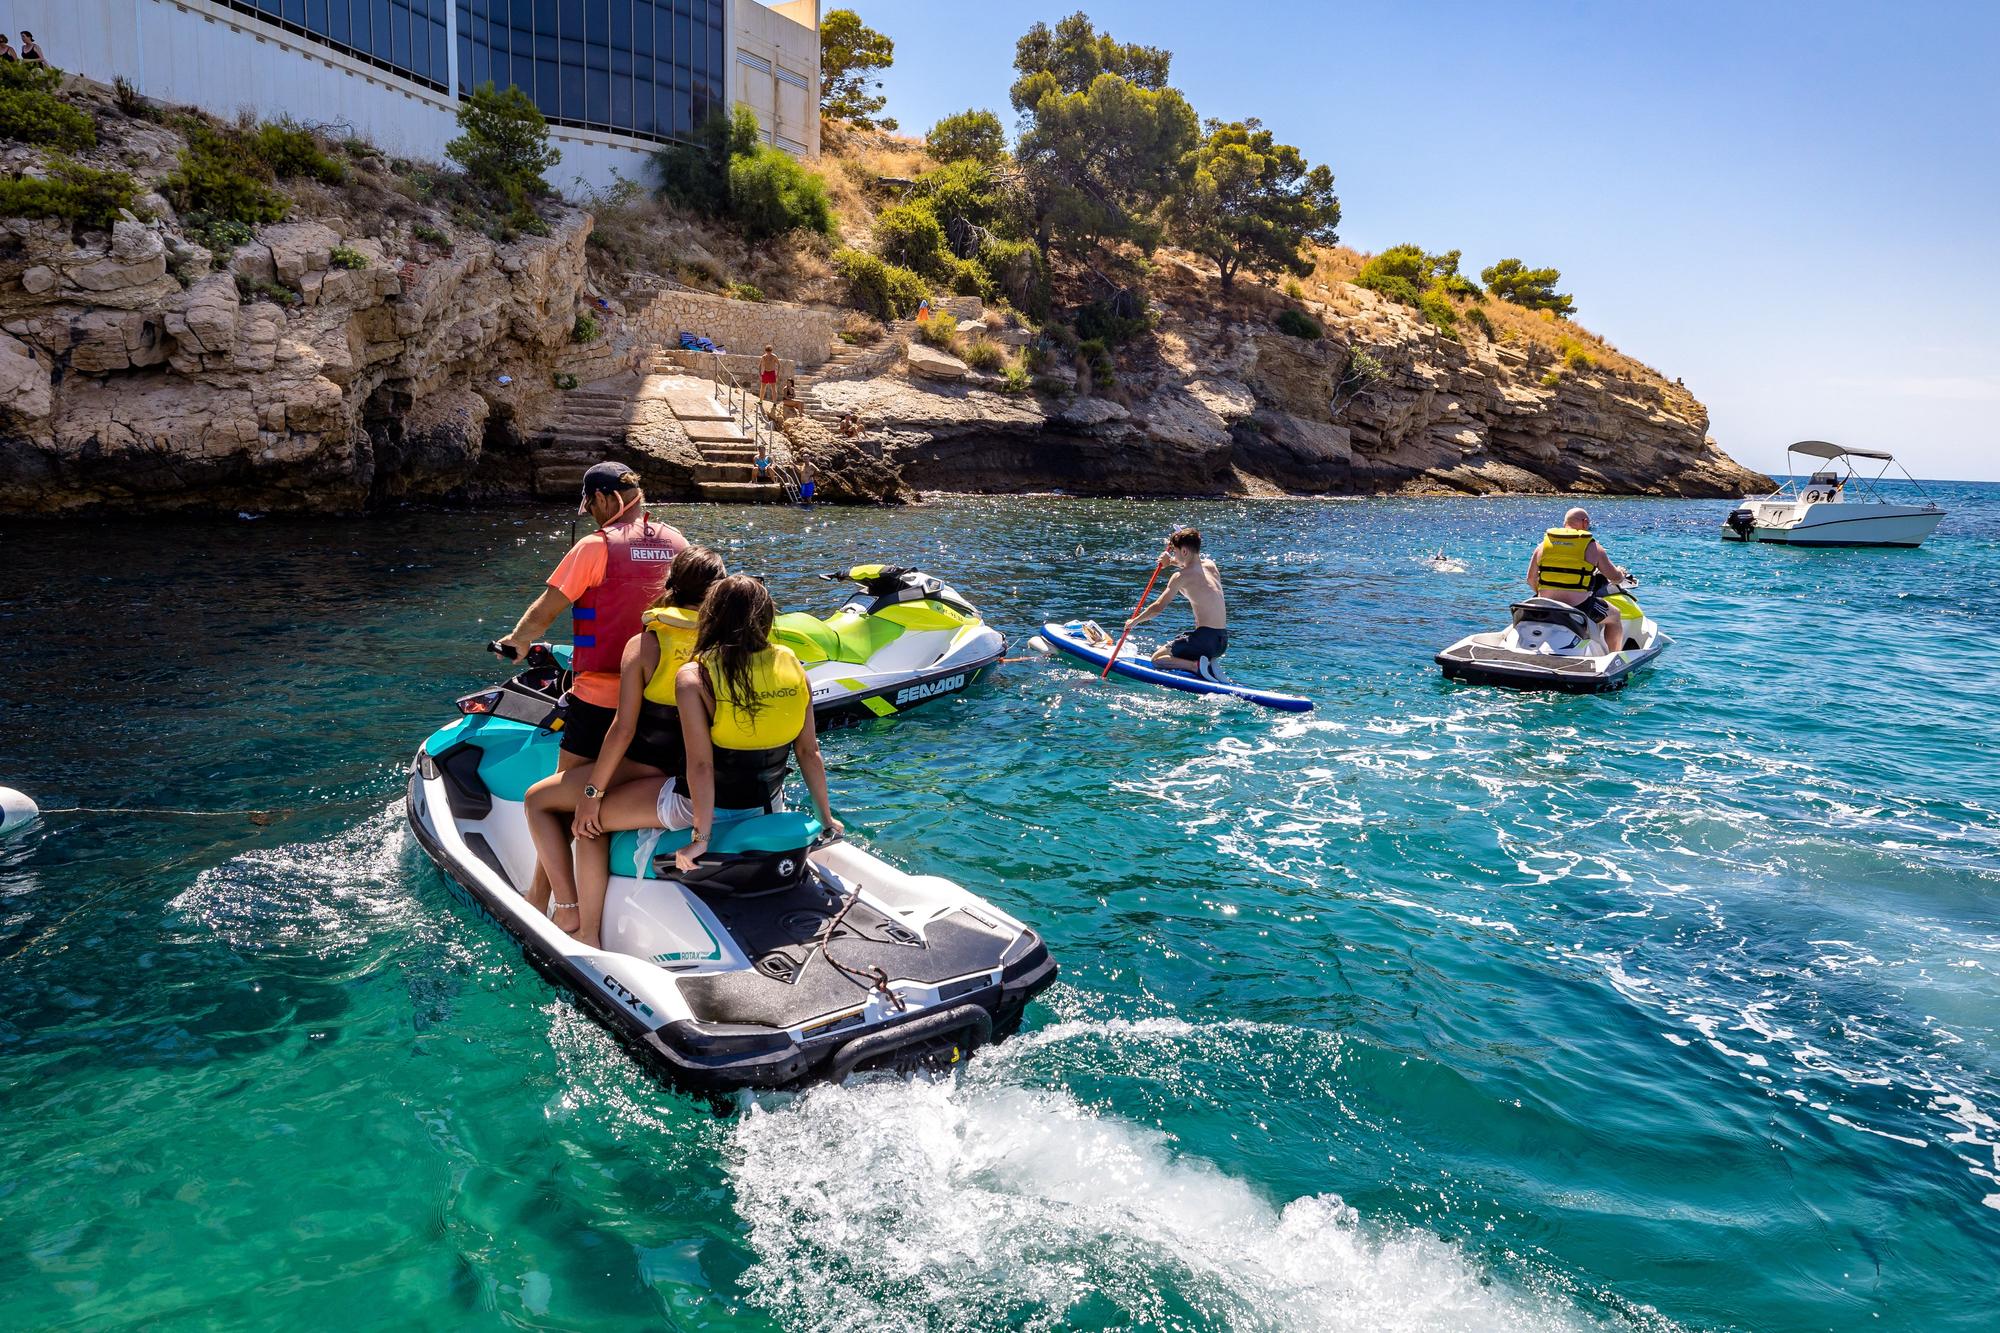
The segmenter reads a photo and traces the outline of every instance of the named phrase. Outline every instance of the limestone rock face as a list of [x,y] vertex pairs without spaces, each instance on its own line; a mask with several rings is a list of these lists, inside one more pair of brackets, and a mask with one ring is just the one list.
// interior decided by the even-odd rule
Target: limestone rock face
[[966,378],[971,369],[964,361],[948,353],[914,341],[908,349],[908,367],[913,375],[936,381],[958,381]]
[[810,393],[813,405],[829,413],[857,412],[866,428],[860,441],[834,437],[810,424],[794,434],[794,446],[821,467],[823,495],[870,500],[930,489],[1013,492],[1042,489],[1104,494],[1575,492],[1733,497],[1769,486],[1769,480],[1736,465],[1706,436],[1707,412],[1684,388],[1638,366],[1619,373],[1596,366],[1556,369],[1547,350],[1491,341],[1469,328],[1462,341],[1444,337],[1406,308],[1354,288],[1345,307],[1314,309],[1328,336],[1306,341],[1279,332],[1259,316],[1164,300],[1151,342],[1123,349],[1111,393],[1067,392],[1054,397],[1004,395],[965,375],[963,363],[915,343],[906,376],[819,383]]
[[[354,511],[382,501],[450,494],[474,481],[493,431],[510,437],[520,416],[539,417],[552,395],[550,370],[567,350],[584,274],[589,217],[570,211],[552,223],[552,236],[499,244],[463,237],[446,256],[427,248],[405,261],[403,244],[342,236],[323,222],[306,220],[265,227],[218,272],[205,272],[207,251],[155,225],[122,218],[111,231],[73,239],[66,224],[0,222],[0,451],[0,512],[51,512],[75,508]],[[333,268],[331,251],[341,244],[361,253],[365,268]],[[168,271],[169,259],[191,282],[186,288]]]

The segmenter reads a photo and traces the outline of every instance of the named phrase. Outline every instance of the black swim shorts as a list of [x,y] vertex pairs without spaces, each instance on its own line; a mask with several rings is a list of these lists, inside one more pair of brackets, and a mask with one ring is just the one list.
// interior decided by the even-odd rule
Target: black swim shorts
[[1228,630],[1209,627],[1197,627],[1174,640],[1168,647],[1168,655],[1194,662],[1203,656],[1212,659],[1218,658],[1226,652],[1228,644]]
[[566,693],[561,702],[563,724],[560,745],[562,751],[588,759],[595,759],[599,754],[608,731],[616,716],[616,710],[591,704]]

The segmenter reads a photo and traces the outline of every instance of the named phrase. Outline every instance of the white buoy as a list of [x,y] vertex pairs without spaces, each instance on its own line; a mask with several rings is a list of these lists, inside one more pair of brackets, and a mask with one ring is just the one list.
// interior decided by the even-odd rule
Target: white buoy
[[35,802],[24,793],[8,787],[0,787],[0,834],[10,833],[34,821],[41,813]]

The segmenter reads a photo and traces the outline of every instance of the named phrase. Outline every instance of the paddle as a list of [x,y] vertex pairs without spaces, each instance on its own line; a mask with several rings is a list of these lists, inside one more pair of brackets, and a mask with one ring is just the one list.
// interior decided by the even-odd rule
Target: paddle
[[[1135,608],[1133,615],[1136,617],[1143,608],[1160,571],[1167,561],[1164,552],[1157,561],[1144,591]],[[1108,678],[1109,671],[1117,659],[1125,643],[1131,627],[1128,620],[1099,679]]]

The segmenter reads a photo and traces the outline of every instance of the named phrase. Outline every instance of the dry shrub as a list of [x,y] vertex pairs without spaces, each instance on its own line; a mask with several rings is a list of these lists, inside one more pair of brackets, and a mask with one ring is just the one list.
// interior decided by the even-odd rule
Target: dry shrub
[[822,167],[842,239],[850,245],[866,249],[877,210],[900,199],[901,191],[879,184],[883,178],[911,180],[938,165],[924,152],[921,139],[839,123],[822,123]]
[[[1548,312],[1530,310],[1502,300],[1489,299],[1481,305],[1493,342],[1536,350],[1558,360],[1567,360],[1570,349],[1616,375],[1665,382],[1656,370],[1618,351],[1607,340],[1572,321],[1558,319]],[[1350,316],[1359,313],[1360,305],[1354,298],[1352,283],[1369,256],[1343,246],[1316,248],[1314,272],[1305,282],[1309,295],[1325,302],[1333,311]],[[1328,289],[1323,297],[1316,288],[1316,283]]]
[[976,336],[965,341],[959,354],[968,366],[980,371],[998,372],[1009,364],[1007,352],[998,344],[983,336]]
[[877,320],[863,313],[857,311],[848,313],[844,318],[839,333],[844,340],[857,345],[870,345],[880,340],[885,331],[884,326]]

